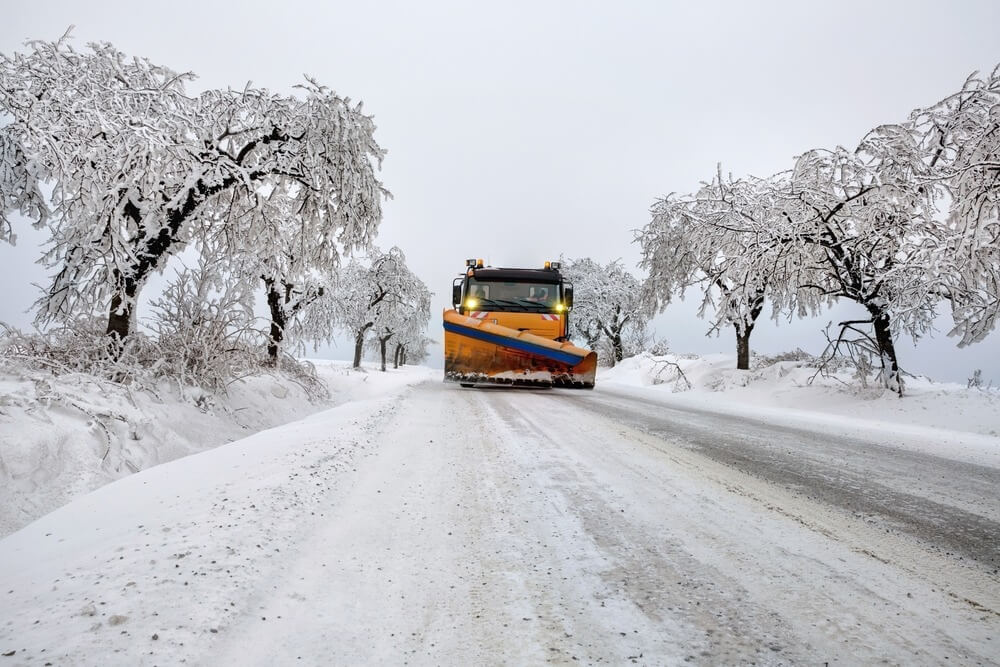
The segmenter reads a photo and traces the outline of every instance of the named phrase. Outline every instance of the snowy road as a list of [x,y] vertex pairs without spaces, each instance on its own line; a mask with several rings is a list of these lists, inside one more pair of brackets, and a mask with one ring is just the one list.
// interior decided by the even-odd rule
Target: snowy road
[[822,433],[761,423],[741,418],[691,410],[672,409],[656,402],[606,391],[588,400],[587,408],[656,436],[668,445],[685,447],[751,476],[793,490],[812,501],[841,510],[883,528],[918,539],[925,548],[977,561],[995,574],[1000,566],[1000,501],[1000,469],[898,448],[896,439],[888,436],[883,443],[844,437],[835,432]]
[[[1,652],[16,650],[5,664],[83,663],[322,664],[535,664],[540,663],[757,664],[993,664],[1000,655],[1000,510],[998,469],[892,446],[663,406],[600,387],[595,392],[467,390],[434,382],[415,386],[400,398],[331,411],[295,429],[274,429],[250,440],[178,462],[168,476],[144,473],[107,487],[102,501],[148,493],[152,499],[132,503],[136,515],[157,507],[155,520],[127,516],[109,526],[79,502],[0,542]],[[32,544],[71,523],[81,535],[110,531],[110,541],[68,536],[69,546],[40,559]],[[165,533],[148,526],[181,524]],[[131,559],[116,554],[152,551]]]
[[[285,618],[285,624],[251,623],[229,644],[233,663],[243,658],[249,644],[264,664],[292,655],[308,636],[308,656],[330,647],[391,662],[409,658],[417,662],[467,664],[500,661],[520,664],[556,661],[670,663],[691,657],[702,663],[770,662],[987,661],[995,656],[991,638],[1000,628],[996,581],[999,471],[861,443],[706,414],[674,411],[604,392],[462,391],[447,385],[424,385],[405,403],[385,431],[412,433],[381,452],[361,484],[306,550],[304,563],[290,568],[265,616]],[[286,600],[289,587],[334,604],[329,616]],[[316,552],[338,554],[318,572],[312,558]],[[354,618],[358,622],[337,628],[337,618]]]

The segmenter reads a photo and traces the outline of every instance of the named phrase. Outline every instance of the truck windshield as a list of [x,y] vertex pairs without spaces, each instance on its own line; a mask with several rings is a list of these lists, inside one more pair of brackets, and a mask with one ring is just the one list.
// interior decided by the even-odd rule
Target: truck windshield
[[[559,284],[551,283],[483,281],[470,278],[468,282],[466,297],[467,308],[472,309],[513,310],[548,310],[554,308],[559,301]],[[474,304],[469,300],[475,300]]]

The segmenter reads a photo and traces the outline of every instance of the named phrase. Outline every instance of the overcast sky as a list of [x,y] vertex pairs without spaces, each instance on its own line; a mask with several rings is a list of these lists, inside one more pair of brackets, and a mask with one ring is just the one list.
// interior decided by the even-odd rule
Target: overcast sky
[[[909,112],[958,89],[968,74],[1000,63],[1000,1],[953,2],[495,2],[314,2],[36,2],[5,0],[0,23],[0,51],[10,54],[30,38],[56,39],[73,23],[76,46],[107,40],[124,52],[200,76],[191,89],[254,85],[288,93],[305,72],[342,94],[363,102],[378,124],[377,139],[388,152],[381,176],[395,197],[386,206],[378,244],[403,248],[411,267],[435,293],[430,333],[440,339],[439,312],[448,305],[451,281],[468,257],[481,257],[501,266],[538,266],[547,259],[590,256],[602,262],[620,258],[640,276],[632,231],[646,225],[650,204],[669,192],[688,192],[713,174],[718,161],[732,174],[765,176],[790,167],[794,156],[814,147],[853,146],[873,125],[905,119]],[[961,352],[946,335],[949,319],[942,317],[940,334],[915,348],[905,339],[898,347],[904,369],[962,382],[975,367],[1000,384],[1000,334]],[[0,246],[0,320],[24,326],[31,320],[23,312],[38,295],[30,283],[44,281],[44,273],[31,263],[38,257],[37,236],[24,233],[16,249]],[[707,323],[693,320],[694,295],[655,320],[657,332],[677,352],[735,351],[733,337],[704,338]],[[759,327],[750,343],[756,351],[822,350],[821,329],[838,312],[814,321]],[[348,359],[351,349],[341,344],[331,355]]]

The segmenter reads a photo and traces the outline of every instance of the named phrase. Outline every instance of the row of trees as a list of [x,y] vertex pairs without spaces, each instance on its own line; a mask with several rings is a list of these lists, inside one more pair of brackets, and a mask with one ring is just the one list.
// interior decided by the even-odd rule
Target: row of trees
[[[262,289],[268,309],[267,354],[275,364],[288,337],[319,342],[345,330],[354,338],[356,366],[366,346],[397,362],[426,355],[429,291],[409,270],[398,247],[384,252],[373,247],[387,191],[376,175],[384,152],[374,139],[374,122],[361,108],[308,78],[293,96],[251,87],[190,93],[184,87],[194,77],[121,53],[109,44],[92,44],[78,53],[65,36],[56,42],[30,42],[26,52],[0,56],[0,243],[16,241],[14,210],[51,235],[44,262],[55,273],[37,307],[40,325],[67,324],[103,311],[110,352],[119,355],[136,324],[136,304],[150,277],[186,249],[201,256],[199,280],[184,277],[167,295],[229,295],[217,303],[247,304]],[[739,368],[748,368],[750,335],[768,300],[776,317],[809,316],[841,298],[861,304],[868,318],[842,323],[842,331],[865,328],[888,385],[902,392],[894,340],[901,331],[917,337],[928,331],[939,302],[949,302],[961,346],[981,340],[993,329],[1000,306],[1000,73],[986,77],[972,76],[958,92],[899,123],[875,128],[853,149],[813,149],[800,156],[790,170],[764,178],[724,176],[721,170],[694,194],[669,196],[655,203],[650,222],[638,235],[648,279],[641,284],[615,261],[605,266],[588,258],[565,262],[565,273],[577,284],[573,334],[613,363],[646,343],[648,316],[692,288],[701,292],[701,314],[713,312],[711,329],[734,328]],[[343,265],[342,259],[356,252],[366,256]],[[159,312],[174,312],[160,299]]]
[[[382,217],[381,201],[390,195],[376,175],[384,153],[374,138],[375,122],[357,105],[308,78],[295,95],[280,95],[255,87],[189,93],[185,87],[195,76],[124,55],[108,43],[90,44],[84,53],[71,47],[67,34],[56,42],[28,42],[28,51],[0,57],[0,242],[16,242],[15,210],[50,235],[43,263],[55,272],[38,306],[37,321],[41,326],[68,324],[103,311],[111,355],[118,356],[136,327],[136,304],[150,277],[183,251],[202,256],[199,286],[214,285],[243,305],[256,290],[263,290],[270,319],[266,353],[276,364],[288,334],[310,341],[329,340],[340,327],[358,335],[361,346],[369,328],[384,342],[396,341],[397,360],[426,346],[415,329],[427,320],[427,289],[408,269],[398,248],[383,254],[372,246]],[[369,305],[371,323],[359,335],[351,304],[371,287],[385,293]],[[360,251],[370,256],[341,267],[341,258]]]
[[749,338],[767,300],[772,303],[774,317],[807,316],[840,299],[858,303],[868,317],[839,324],[841,338],[848,331],[860,332],[881,364],[886,386],[903,393],[894,341],[902,331],[916,338],[929,331],[939,302],[949,303],[960,346],[980,341],[994,328],[1000,308],[1000,67],[984,78],[974,73],[958,92],[929,107],[915,111],[907,121],[873,128],[854,149],[814,149],[800,155],[791,169],[765,178],[724,176],[720,171],[693,194],[671,195],[654,203],[651,221],[636,235],[642,250],[642,265],[649,273],[645,288],[647,304],[660,311],[690,288],[700,291],[702,313],[713,311],[712,328],[733,327],[737,337],[738,368],[749,368]]
[[366,347],[378,352],[381,362],[381,369],[385,371],[388,352],[391,348],[394,368],[405,363],[418,363],[428,357],[428,346],[433,342],[424,334],[430,315],[431,293],[426,286],[406,265],[404,253],[398,248],[394,247],[386,253],[376,250],[364,261],[354,258],[338,274],[338,288],[334,293],[323,296],[300,325],[297,336],[311,340],[332,338],[331,326],[351,335],[354,342],[353,367],[359,367]]

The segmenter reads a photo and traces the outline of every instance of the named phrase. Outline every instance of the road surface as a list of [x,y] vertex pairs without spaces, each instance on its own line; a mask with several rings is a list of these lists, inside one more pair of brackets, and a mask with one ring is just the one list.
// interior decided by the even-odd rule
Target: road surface
[[[295,655],[366,656],[373,662],[432,664],[542,663],[863,664],[986,664],[1000,658],[1000,589],[997,572],[1000,549],[1000,471],[837,436],[783,428],[706,413],[674,410],[603,389],[592,392],[459,389],[452,385],[424,384],[413,390],[385,422],[379,450],[329,522],[304,546],[301,566],[291,562],[261,614],[284,622],[248,622],[231,634],[222,654],[238,662],[253,654],[263,665]],[[324,613],[298,602],[295,592],[333,607]],[[331,554],[326,566],[316,569],[316,552]],[[356,622],[339,625],[329,621],[347,617]]]
[[283,665],[288,664],[808,664],[978,665],[1000,661],[1000,471],[961,456],[937,457],[886,439],[877,442],[673,407],[605,386],[588,391],[478,389],[425,381],[393,397],[349,404],[208,452],[151,469],[102,488],[0,541],[0,665],[141,664]]

